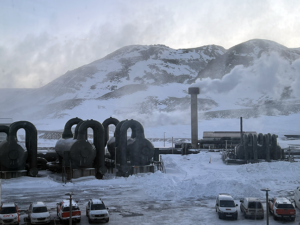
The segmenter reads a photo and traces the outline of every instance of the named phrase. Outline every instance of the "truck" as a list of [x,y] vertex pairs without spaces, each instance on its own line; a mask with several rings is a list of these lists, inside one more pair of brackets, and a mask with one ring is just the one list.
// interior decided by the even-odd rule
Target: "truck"
[[296,211],[293,205],[287,198],[283,197],[279,197],[277,198],[271,198],[268,203],[269,205],[269,212],[274,215],[273,216],[274,220],[276,220],[280,218],[287,219],[294,221],[296,216]]
[[[66,221],[68,221],[70,217],[70,201],[68,200],[64,200],[61,202],[57,203],[57,215],[59,219],[61,222]],[[80,222],[81,220],[81,212],[77,204],[73,199],[72,202],[72,220],[77,221],[75,222]]]

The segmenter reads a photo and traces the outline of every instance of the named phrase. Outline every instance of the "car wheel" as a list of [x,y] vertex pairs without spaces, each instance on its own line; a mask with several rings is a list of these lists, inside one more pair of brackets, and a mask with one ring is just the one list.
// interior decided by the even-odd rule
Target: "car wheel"
[[86,209],[86,215],[88,218],[88,211]]
[[92,221],[89,217],[88,221],[91,225]]
[[220,219],[222,219],[222,217],[220,213],[218,213],[219,220]]
[[277,216],[273,215],[274,220],[277,220],[278,219]]
[[109,222],[109,217],[107,220],[106,218],[106,223]]

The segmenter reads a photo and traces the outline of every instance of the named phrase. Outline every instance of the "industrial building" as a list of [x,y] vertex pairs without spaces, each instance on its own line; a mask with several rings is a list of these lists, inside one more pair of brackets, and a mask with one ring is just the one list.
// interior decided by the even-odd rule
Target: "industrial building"
[[[203,139],[202,139],[198,141],[199,146],[200,150],[201,148],[212,149],[232,149],[238,144],[242,141],[240,139],[241,135],[241,131],[204,131],[203,134]],[[253,131],[244,131],[243,134],[248,134],[257,135],[257,133]]]

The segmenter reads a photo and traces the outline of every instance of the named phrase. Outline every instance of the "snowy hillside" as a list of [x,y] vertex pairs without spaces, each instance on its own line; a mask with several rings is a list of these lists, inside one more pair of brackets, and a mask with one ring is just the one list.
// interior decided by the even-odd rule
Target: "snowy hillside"
[[[181,137],[190,137],[190,97],[187,92],[189,86],[200,86],[200,93],[198,101],[199,122],[203,125],[200,129],[210,130],[230,129],[237,130],[240,126],[234,122],[241,116],[247,119],[260,122],[265,128],[261,132],[272,132],[274,121],[288,121],[289,129],[281,128],[297,134],[300,130],[294,126],[296,120],[300,119],[300,49],[290,49],[271,41],[263,40],[251,40],[226,50],[222,47],[213,45],[190,49],[182,49],[176,50],[162,45],[146,46],[137,45],[124,47],[112,53],[101,59],[68,72],[57,79],[38,89],[11,91],[8,95],[3,88],[0,92],[7,94],[0,98],[0,117],[12,117],[16,120],[29,120],[37,124],[38,129],[62,129],[66,121],[73,117],[80,117],[84,119],[94,119],[101,122],[112,115],[120,120],[136,119],[149,129],[149,133],[156,135],[155,128],[163,127],[167,130],[181,129]],[[226,128],[216,125],[224,123]],[[263,121],[272,121],[266,125]],[[258,130],[255,128],[249,127],[249,130]]]

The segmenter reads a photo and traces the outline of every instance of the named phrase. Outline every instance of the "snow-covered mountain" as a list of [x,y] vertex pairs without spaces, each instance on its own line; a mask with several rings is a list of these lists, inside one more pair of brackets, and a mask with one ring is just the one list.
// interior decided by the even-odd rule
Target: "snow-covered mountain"
[[0,117],[12,117],[16,120],[24,119],[33,120],[54,120],[61,119],[65,121],[72,117],[92,118],[101,121],[110,116],[114,116],[121,120],[134,118],[149,126],[177,124],[189,124],[189,118],[190,100],[187,91],[189,86],[200,86],[200,94],[198,98],[199,119],[204,120],[216,118],[237,118],[241,116],[248,118],[256,118],[263,115],[271,116],[299,114],[300,110],[300,49],[290,49],[271,41],[263,40],[250,40],[226,50],[222,47],[213,45],[190,49],[183,49],[175,50],[163,45],[145,46],[140,45],[126,46],[112,53],[101,59],[68,72],[50,83],[40,88],[27,90],[0,89]]
[[221,79],[224,75],[230,73],[233,68],[238,65],[243,65],[244,67],[248,67],[253,65],[255,61],[256,61],[265,55],[269,55],[275,52],[279,54],[282,58],[291,63],[296,60],[300,58],[300,49],[290,49],[284,46],[272,41],[259,39],[254,39],[234,46],[227,50],[225,54],[217,56],[215,60],[210,61],[206,67],[200,71],[199,70],[198,78],[204,78],[208,77],[213,78],[217,78]]

